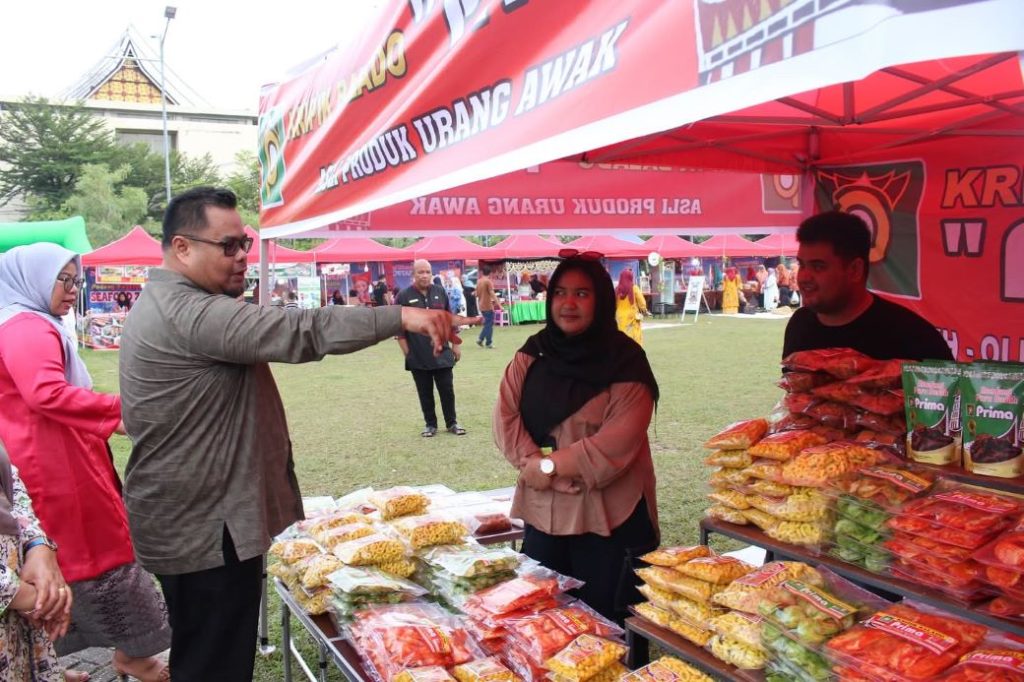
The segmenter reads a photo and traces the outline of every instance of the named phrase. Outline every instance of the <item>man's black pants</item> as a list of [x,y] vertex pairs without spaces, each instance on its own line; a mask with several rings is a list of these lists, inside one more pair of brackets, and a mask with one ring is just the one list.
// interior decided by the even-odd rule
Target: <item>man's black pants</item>
[[226,526],[223,537],[224,566],[192,573],[173,575],[158,575],[166,601],[172,634],[170,665],[174,682],[251,682],[253,675],[258,625],[262,571],[262,555],[240,562]]
[[434,391],[435,383],[441,402],[441,406],[446,428],[450,427],[457,422],[453,378],[453,370],[449,368],[430,370],[411,370],[416,386],[425,426],[437,428],[438,425],[435,406]]

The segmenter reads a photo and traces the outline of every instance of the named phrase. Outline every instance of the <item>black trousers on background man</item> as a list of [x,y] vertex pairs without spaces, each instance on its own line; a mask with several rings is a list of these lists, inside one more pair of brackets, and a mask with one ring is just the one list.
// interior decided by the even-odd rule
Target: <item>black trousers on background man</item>
[[438,425],[435,406],[434,389],[435,383],[441,402],[441,406],[446,428],[450,427],[457,422],[453,378],[453,370],[448,368],[429,370],[411,370],[416,386],[425,426],[437,428]]
[[658,534],[648,512],[645,500],[643,496],[629,517],[606,537],[592,533],[564,536],[549,535],[526,523],[522,552],[551,570],[585,581],[583,586],[572,593],[604,616],[621,624],[629,614],[626,607],[644,600],[636,587],[639,582],[634,570],[642,565],[638,557],[657,548],[659,541]]
[[240,562],[226,527],[223,536],[224,566],[192,573],[157,576],[163,590],[172,631],[172,641],[169,665],[175,682],[252,682],[256,649],[262,574],[262,555]]

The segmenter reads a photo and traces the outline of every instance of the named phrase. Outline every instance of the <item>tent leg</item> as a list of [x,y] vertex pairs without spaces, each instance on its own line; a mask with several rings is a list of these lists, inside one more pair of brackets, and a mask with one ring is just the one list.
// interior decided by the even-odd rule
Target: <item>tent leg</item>
[[259,281],[258,283],[260,295],[259,305],[267,307],[270,303],[270,294],[271,290],[269,278],[269,265],[268,261],[269,255],[269,240],[259,239],[259,246],[260,252]]

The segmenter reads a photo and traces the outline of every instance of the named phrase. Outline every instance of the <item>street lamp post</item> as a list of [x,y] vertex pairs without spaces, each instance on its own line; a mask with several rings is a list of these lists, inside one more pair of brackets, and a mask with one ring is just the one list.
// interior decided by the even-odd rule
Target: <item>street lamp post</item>
[[160,68],[163,139],[165,170],[165,182],[166,198],[168,205],[171,200],[170,154],[167,111],[165,77],[164,44],[169,24],[176,14],[176,7],[166,5],[164,15],[166,19],[165,27],[160,39]]

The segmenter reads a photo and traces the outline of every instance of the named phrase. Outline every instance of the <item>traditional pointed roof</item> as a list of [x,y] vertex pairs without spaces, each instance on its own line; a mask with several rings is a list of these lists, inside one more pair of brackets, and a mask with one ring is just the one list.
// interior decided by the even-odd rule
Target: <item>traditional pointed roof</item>
[[[64,99],[77,100],[101,100],[147,104],[159,104],[161,100],[159,47],[154,47],[134,26],[128,26],[114,45],[107,51],[106,55],[61,95]],[[182,82],[165,62],[165,92],[168,105],[208,105],[197,93]]]

